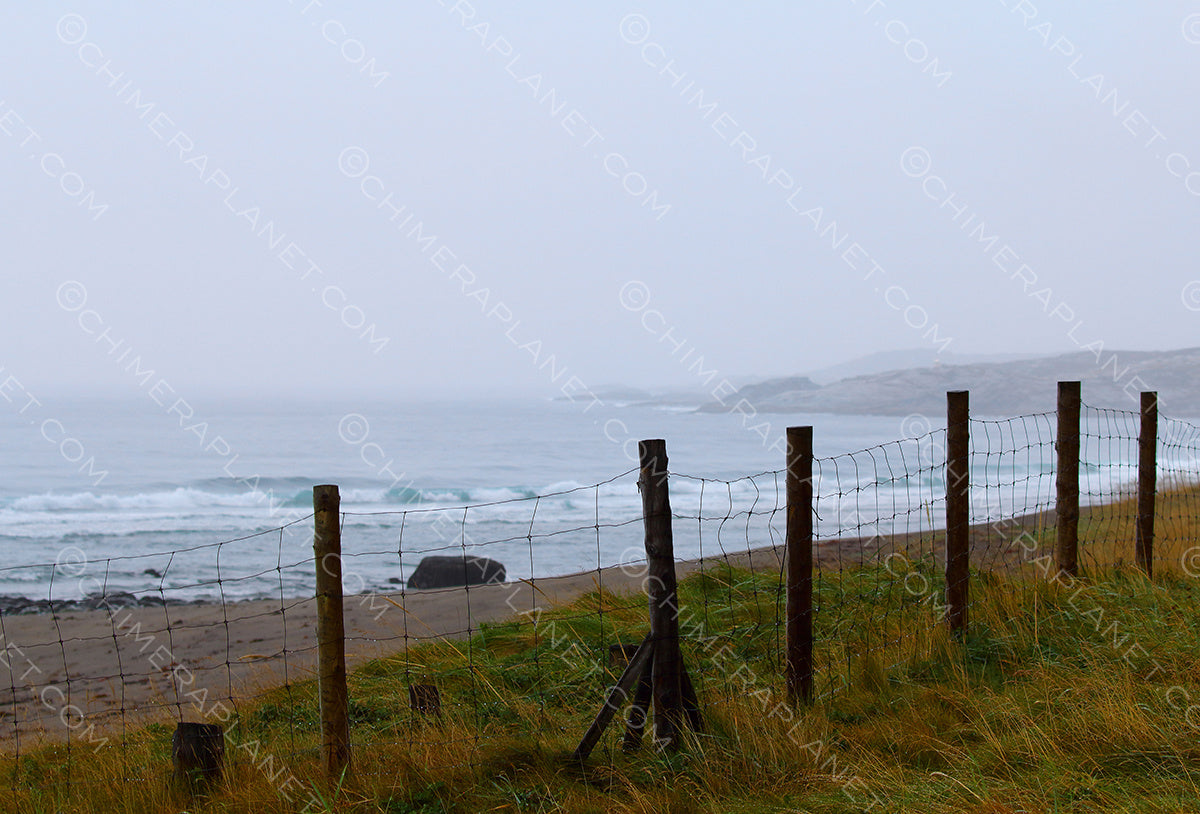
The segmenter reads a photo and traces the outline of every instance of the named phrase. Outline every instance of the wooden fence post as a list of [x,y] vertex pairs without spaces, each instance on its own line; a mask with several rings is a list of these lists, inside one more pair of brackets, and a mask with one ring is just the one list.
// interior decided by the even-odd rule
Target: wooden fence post
[[1056,561],[1058,572],[1072,578],[1078,576],[1078,550],[1079,490],[1081,391],[1081,381],[1060,381],[1058,385],[1057,418],[1056,533]]
[[1147,391],[1141,393],[1141,424],[1139,438],[1139,453],[1135,560],[1147,576],[1152,578],[1156,483],[1158,419],[1157,392]]
[[319,692],[322,739],[322,755],[329,777],[337,781],[350,766],[350,750],[347,679],[346,675],[340,525],[340,497],[337,485],[320,485],[313,488],[314,518],[314,553],[316,565],[316,584]]
[[969,391],[948,391],[947,400],[946,525],[946,579],[947,621],[951,630],[960,635],[965,632],[968,621],[969,578],[970,506]]
[[642,499],[648,572],[650,635],[652,647],[652,674],[655,739],[663,748],[674,749],[679,746],[683,709],[681,670],[682,660],[679,644],[679,615],[668,482],[668,462],[664,439],[639,441],[640,474],[639,483]]
[[197,790],[202,784],[215,782],[222,773],[225,752],[223,727],[219,724],[212,724],[189,722],[179,722],[172,738],[172,756],[175,780],[192,791]]
[[787,428],[786,483],[787,508],[786,519],[787,585],[787,690],[791,703],[811,704],[813,695],[813,559],[812,555],[813,533],[813,428],[809,426]]

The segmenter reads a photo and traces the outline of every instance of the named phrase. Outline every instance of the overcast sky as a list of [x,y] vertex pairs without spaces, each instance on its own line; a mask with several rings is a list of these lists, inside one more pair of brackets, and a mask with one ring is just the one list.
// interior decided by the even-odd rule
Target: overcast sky
[[979,2],[559,3],[345,2],[6,3],[0,27],[0,166],[5,206],[0,231],[6,296],[0,301],[1,364],[31,391],[130,394],[149,368],[194,392],[283,394],[330,391],[404,397],[482,390],[554,395],[575,376],[575,388],[617,382],[700,386],[709,374],[799,373],[879,350],[926,347],[960,353],[1179,348],[1195,344],[1200,317],[1200,229],[1200,7],[1190,3]]

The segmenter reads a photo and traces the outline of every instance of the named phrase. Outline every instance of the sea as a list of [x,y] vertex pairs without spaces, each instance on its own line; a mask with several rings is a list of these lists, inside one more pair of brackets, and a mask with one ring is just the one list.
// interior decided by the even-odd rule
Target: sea
[[[10,399],[0,426],[0,595],[72,600],[89,594],[121,592],[205,601],[312,595],[313,486],[330,483],[339,486],[347,591],[399,590],[425,555],[469,553],[502,561],[509,579],[549,576],[638,561],[644,555],[636,468],[638,439],[666,440],[677,557],[704,557],[782,541],[786,426],[812,425],[819,472],[818,527],[826,535],[937,527],[944,432],[938,418],[877,416],[696,413],[692,407],[507,399],[412,402],[221,401],[170,411],[171,401],[148,398],[135,401],[85,399],[29,404]],[[996,450],[1009,443],[1014,452],[996,464],[996,479],[1013,487],[978,490],[978,518],[1045,502],[1052,493],[1052,419],[1033,420],[1038,446],[998,430]],[[1136,447],[1109,444],[1108,457],[1120,460],[1099,492],[1129,478]],[[982,426],[973,441],[977,452],[991,447],[990,430]]]

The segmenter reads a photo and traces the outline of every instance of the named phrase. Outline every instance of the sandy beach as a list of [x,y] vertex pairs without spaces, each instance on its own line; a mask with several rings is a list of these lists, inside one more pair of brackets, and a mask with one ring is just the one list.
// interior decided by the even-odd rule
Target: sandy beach
[[[27,749],[34,740],[70,738],[87,743],[149,720],[220,721],[234,704],[268,688],[316,677],[316,601],[311,599],[259,600],[216,605],[183,605],[9,615],[0,619],[6,650],[0,662],[0,737],[7,752]],[[440,637],[464,637],[476,631],[481,623],[512,617],[523,611],[568,602],[599,587],[619,593],[643,592],[641,566],[607,568],[568,576],[451,589],[356,595],[345,597],[346,654],[349,667]],[[766,548],[720,558],[736,566],[779,569],[782,549]],[[677,564],[680,576],[701,568],[699,560]]]
[[[8,648],[0,659],[0,744],[9,752],[27,749],[32,739],[70,737],[87,743],[149,720],[221,721],[233,706],[268,688],[316,677],[316,600],[309,598],[241,602],[0,616],[0,632]],[[535,580],[446,589],[346,596],[344,608],[348,668],[436,638],[463,638],[477,631],[480,624],[571,601],[599,587],[620,594],[645,593],[643,566],[634,565]],[[926,531],[885,537],[841,538],[817,541],[814,560],[818,568],[838,568],[875,560],[893,551],[930,552],[935,533]],[[1051,515],[1029,515],[1013,522],[1008,530],[982,525],[972,527],[972,561],[992,568],[1016,565],[1021,551],[1014,537],[1024,525],[1052,522]],[[783,545],[676,563],[680,577],[718,563],[782,573]]]

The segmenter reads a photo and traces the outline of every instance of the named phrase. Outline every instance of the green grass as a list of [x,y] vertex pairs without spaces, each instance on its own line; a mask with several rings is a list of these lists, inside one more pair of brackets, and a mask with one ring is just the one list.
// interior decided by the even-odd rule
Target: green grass
[[[784,702],[778,575],[716,568],[680,583],[685,658],[698,684],[707,728],[676,753],[621,752],[619,717],[584,768],[568,758],[615,678],[606,667],[610,643],[640,640],[648,624],[644,597],[593,593],[543,615],[486,625],[470,640],[433,643],[364,665],[350,677],[354,772],[339,784],[320,781],[317,690],[310,682],[281,688],[241,706],[228,728],[226,777],[195,800],[169,787],[171,725],[157,724],[127,734],[126,743],[92,751],[52,746],[2,765],[10,790],[0,808],[23,811],[303,811],[422,812],[990,812],[1194,812],[1200,806],[1200,609],[1194,580],[1168,573],[1152,582],[1127,571],[1068,586],[1022,575],[973,575],[970,632],[958,641],[939,622],[941,580],[926,561],[888,570],[870,567],[831,574],[817,582],[817,704],[796,712]],[[444,707],[440,718],[421,717],[409,709],[410,682],[437,684]]]

